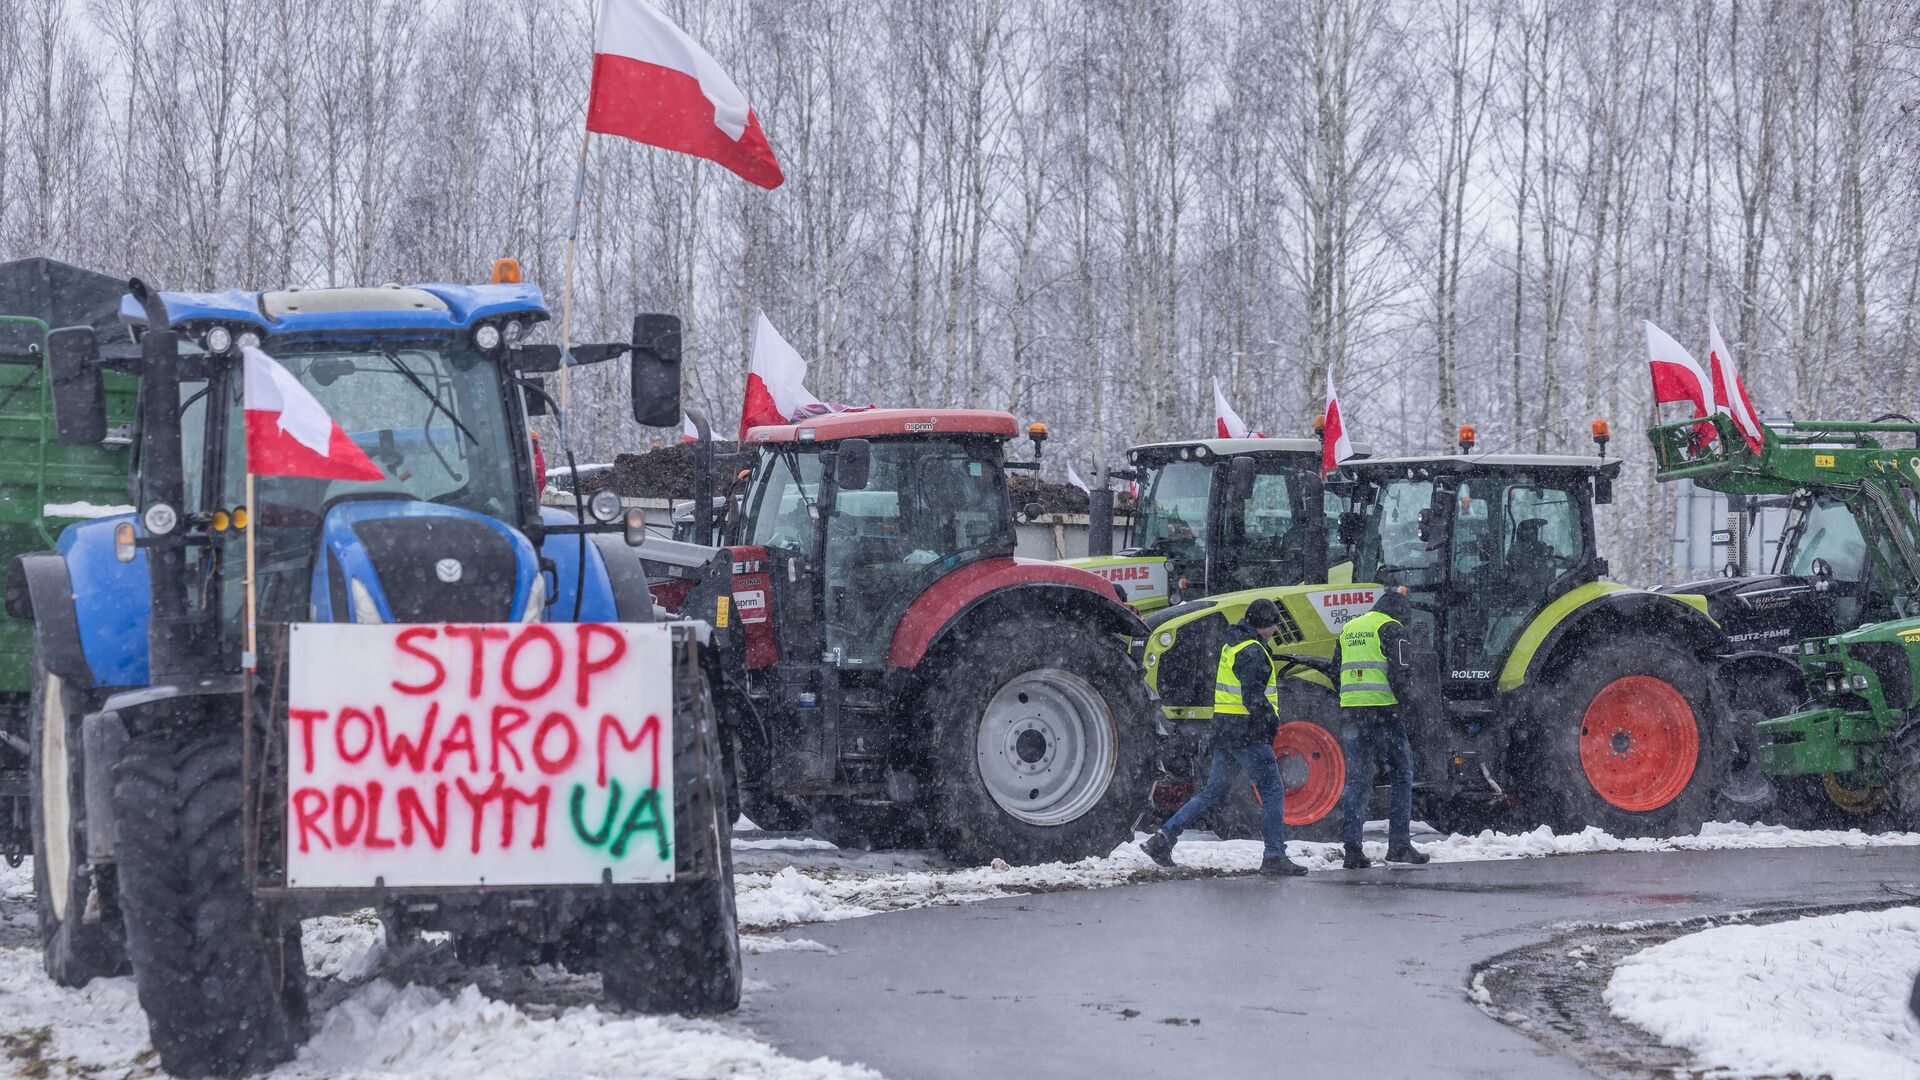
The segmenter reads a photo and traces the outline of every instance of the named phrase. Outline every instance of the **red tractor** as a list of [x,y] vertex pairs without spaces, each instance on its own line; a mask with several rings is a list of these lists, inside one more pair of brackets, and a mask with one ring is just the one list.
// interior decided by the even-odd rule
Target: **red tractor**
[[[1106,581],[1081,569],[1013,557],[1016,531],[1006,472],[1038,465],[1005,461],[1005,444],[1019,433],[1013,416],[999,411],[889,409],[830,416],[750,431],[751,470],[729,529],[729,561],[689,596],[686,613],[711,620],[724,670],[722,713],[731,717],[740,756],[742,808],[762,828],[812,830],[840,846],[885,847],[930,843],[957,859],[1032,862],[1103,854],[1124,839],[1149,790],[1159,741],[1156,716],[1129,646],[1147,631]],[[1035,455],[1046,431],[1034,425]]]

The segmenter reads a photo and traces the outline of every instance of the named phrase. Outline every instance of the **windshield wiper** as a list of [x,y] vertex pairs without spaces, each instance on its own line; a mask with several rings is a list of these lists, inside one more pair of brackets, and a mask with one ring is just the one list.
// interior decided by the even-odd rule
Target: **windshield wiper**
[[471,444],[477,446],[479,441],[460,419],[454,413],[435,393],[390,350],[383,350],[381,354],[394,369],[404,377],[424,396],[432,403],[433,407],[445,415],[460,434],[466,437]]

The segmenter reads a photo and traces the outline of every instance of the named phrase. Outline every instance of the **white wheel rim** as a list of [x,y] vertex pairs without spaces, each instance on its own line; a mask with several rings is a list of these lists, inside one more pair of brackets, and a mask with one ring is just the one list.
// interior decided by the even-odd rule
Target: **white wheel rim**
[[41,716],[41,795],[45,866],[50,905],[57,920],[65,921],[72,865],[70,808],[71,786],[67,748],[67,720],[62,703],[63,687],[59,676],[47,674],[45,678]]
[[1078,819],[1098,805],[1111,784],[1117,764],[1118,735],[1114,719],[1102,695],[1089,682],[1068,671],[1046,667],[1019,675],[1003,685],[988,703],[980,719],[976,743],[977,768],[987,793],[1001,809],[1019,821],[1038,826],[1061,826]]

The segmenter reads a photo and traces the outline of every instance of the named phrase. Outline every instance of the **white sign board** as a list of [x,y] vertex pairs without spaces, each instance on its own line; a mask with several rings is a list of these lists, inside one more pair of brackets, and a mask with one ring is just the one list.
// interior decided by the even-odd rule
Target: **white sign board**
[[1162,557],[1150,557],[1135,560],[1109,562],[1081,567],[1089,572],[1105,579],[1123,591],[1125,602],[1136,605],[1147,600],[1165,598],[1169,596],[1167,561]]
[[1331,633],[1338,633],[1348,621],[1372,609],[1379,592],[1378,586],[1349,586],[1306,593],[1307,597],[1327,631]]
[[288,726],[287,881],[290,887],[404,886],[594,884],[609,870],[614,882],[661,882],[673,879],[673,708],[671,628],[663,624],[297,624],[291,629]]

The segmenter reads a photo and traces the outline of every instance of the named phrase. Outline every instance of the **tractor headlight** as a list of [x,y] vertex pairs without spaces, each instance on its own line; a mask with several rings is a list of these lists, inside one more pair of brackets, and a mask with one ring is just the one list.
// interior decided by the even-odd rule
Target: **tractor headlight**
[[385,620],[381,615],[375,601],[367,587],[359,579],[349,578],[349,585],[354,621],[359,624],[372,625],[384,624]]
[[1862,692],[1868,689],[1869,681],[1867,675],[1860,673],[1854,673],[1848,681],[1851,689]]
[[1143,660],[1143,665],[1146,669],[1151,670],[1157,666],[1158,653],[1148,653]]
[[477,327],[473,334],[473,340],[476,347],[483,352],[490,352],[497,348],[501,341],[501,331],[499,327],[489,323]]
[[544,610],[547,604],[547,584],[544,574],[536,574],[533,584],[529,592],[525,609],[520,619],[521,623],[533,623],[542,621]]
[[619,519],[623,508],[619,495],[612,490],[602,489],[594,494],[588,501],[587,508],[594,520],[601,523],[610,523]]
[[243,331],[235,340],[242,350],[256,348],[262,344],[262,338],[258,333],[251,331]]
[[1803,642],[1802,649],[1803,654],[1810,656],[1815,654],[1818,649],[1818,642],[1811,640]]
[[233,344],[233,334],[228,328],[216,325],[207,331],[204,338],[204,345],[208,353],[216,355],[223,355],[229,352]]
[[1174,641],[1174,634],[1170,631],[1162,631],[1157,635],[1156,640],[1159,646],[1164,649],[1170,647]]
[[156,536],[164,536],[172,533],[179,523],[179,515],[173,507],[164,502],[156,502],[149,505],[141,517],[149,534]]
[[519,319],[511,319],[505,323],[503,332],[506,343],[511,346],[519,343],[524,336],[525,326]]

